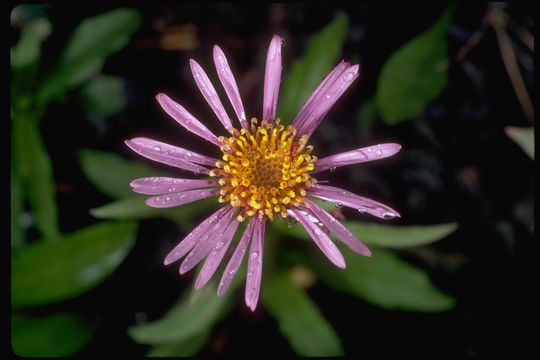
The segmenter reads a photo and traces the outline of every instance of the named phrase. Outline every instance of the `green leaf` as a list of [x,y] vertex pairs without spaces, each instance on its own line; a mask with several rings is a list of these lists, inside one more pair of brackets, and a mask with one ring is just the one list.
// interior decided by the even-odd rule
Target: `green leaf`
[[55,69],[45,81],[38,95],[40,102],[44,103],[83,83],[100,70],[107,57],[123,48],[129,41],[131,36],[140,25],[140,15],[136,10],[125,8],[120,8],[84,20],[77,26],[69,40],[61,56]]
[[309,42],[305,54],[293,63],[290,71],[283,77],[284,81],[282,86],[278,110],[278,114],[286,123],[291,122],[302,105],[317,86],[338,62],[348,26],[349,21],[346,15],[341,15],[327,25],[316,34],[312,38]]
[[194,335],[186,339],[152,346],[149,350],[146,356],[151,357],[191,357],[197,355],[207,343],[210,339],[210,331],[204,331]]
[[124,259],[135,242],[137,224],[130,222],[106,222],[91,226],[64,236],[60,242],[52,244],[39,241],[24,247],[12,256],[12,305],[16,307],[34,306],[52,303],[77,296],[95,287],[110,275]]
[[377,110],[376,103],[374,98],[371,98],[364,103],[359,113],[358,118],[359,121],[361,125],[365,127],[369,126],[374,123],[377,118]]
[[19,174],[18,173],[16,165],[12,160],[10,176],[10,189],[11,205],[10,209],[11,211],[10,215],[11,229],[11,243],[12,249],[17,249],[24,244],[25,237],[24,231],[21,226],[20,221],[23,211],[23,199],[22,186]]
[[49,241],[56,241],[59,237],[57,207],[55,196],[55,188],[51,161],[44,144],[37,123],[28,117],[21,116],[13,119],[13,139],[14,143],[13,150],[13,160],[16,162],[19,169],[19,173],[24,185],[24,193],[27,194],[31,206],[34,213],[35,219],[42,236]]
[[458,226],[456,222],[442,224],[432,225],[402,226],[388,225],[372,223],[366,223],[353,221],[349,221],[343,223],[347,228],[367,245],[372,245],[382,247],[400,248],[427,245],[444,238],[456,230]]
[[338,269],[325,262],[309,260],[309,263],[326,284],[338,290],[357,296],[374,305],[391,310],[401,310],[423,312],[436,312],[449,310],[455,306],[455,299],[437,289],[431,282],[428,275],[422,270],[402,260],[392,252],[380,249],[372,249],[372,256],[368,258],[349,252],[343,252],[347,266],[345,270]]
[[191,292],[190,296],[183,296],[177,304],[175,305],[160,319],[151,323],[133,326],[128,329],[128,333],[136,342],[144,344],[159,344],[183,341],[209,330],[225,313],[230,307],[231,294],[233,289],[231,289],[222,297],[216,296],[216,288],[215,284],[209,284],[202,289]]
[[24,26],[22,29],[19,41],[11,50],[11,66],[14,68],[19,68],[31,66],[37,63],[41,54],[41,44],[50,34],[52,30],[50,22],[45,18],[39,18]]
[[534,127],[523,128],[507,126],[505,127],[505,131],[508,137],[510,137],[513,141],[517,143],[528,156],[534,160]]
[[384,121],[389,124],[395,124],[420,114],[428,103],[440,94],[447,81],[447,50],[446,31],[453,12],[453,6],[447,10],[433,26],[407,43],[390,56],[383,66],[378,82],[376,94],[376,103],[379,111]]
[[194,203],[172,208],[154,208],[146,205],[145,201],[147,197],[143,195],[139,195],[136,197],[132,197],[119,200],[113,202],[90,210],[90,213],[97,218],[104,219],[127,220],[137,220],[161,216],[166,216],[178,222],[184,226],[188,226],[192,225],[192,219],[196,216],[208,209],[217,204],[216,198],[204,199]]
[[276,320],[281,332],[288,340],[297,355],[304,356],[343,356],[343,350],[340,339],[331,326],[307,294],[293,284],[288,273],[282,273],[273,275],[270,279],[266,279],[262,293],[264,304],[266,308]]
[[171,176],[171,174],[161,171],[157,168],[151,167],[139,162],[128,160],[120,156],[113,153],[87,149],[81,149],[78,154],[82,170],[88,179],[103,193],[113,198],[121,198],[132,197],[133,193],[129,185],[131,181],[137,178],[155,176]]
[[121,77],[101,75],[91,80],[82,90],[82,99],[88,113],[99,116],[111,116],[119,113],[126,107],[125,88],[125,82]]
[[72,355],[89,343],[94,334],[95,330],[92,326],[85,324],[79,315],[68,313],[57,313],[52,315],[36,317],[27,315],[20,315],[16,314],[12,315],[12,345],[14,353],[21,357],[63,357]]

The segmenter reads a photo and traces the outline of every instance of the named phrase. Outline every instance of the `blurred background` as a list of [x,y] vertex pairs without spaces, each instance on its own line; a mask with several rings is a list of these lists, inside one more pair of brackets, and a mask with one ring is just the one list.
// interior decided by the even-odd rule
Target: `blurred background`
[[[534,205],[534,105],[534,25],[531,6],[516,3],[391,5],[353,3],[279,4],[184,4],[162,2],[121,8],[102,5],[19,5],[10,10],[11,116],[11,347],[17,356],[95,356],[117,352],[125,356],[229,356],[270,352],[275,356],[445,356],[477,358],[494,354],[525,352],[530,341],[519,331],[535,307],[530,296]],[[195,86],[189,67],[189,58],[196,59],[217,85],[211,47],[216,43],[223,49],[235,74],[248,117],[261,115],[265,52],[274,32],[283,37],[283,70],[278,115],[289,123],[314,88],[341,59],[361,64],[361,75],[329,113],[311,141],[318,157],[388,141],[402,144],[402,151],[391,158],[320,174],[318,178],[397,208],[403,218],[386,222],[326,203],[374,252],[370,259],[343,250],[348,267],[342,271],[332,267],[299,226],[276,220],[266,234],[265,270],[259,306],[253,314],[244,304],[243,275],[223,298],[216,297],[214,283],[199,291],[193,291],[194,271],[180,277],[176,265],[162,266],[163,257],[217,206],[215,199],[172,209],[151,209],[144,204],[145,197],[131,192],[129,182],[137,177],[167,175],[182,177],[184,173],[146,160],[129,151],[123,140],[141,135],[215,156],[217,151],[179,127],[159,106],[153,96],[162,91],[180,103],[217,134],[221,126]],[[221,86],[215,85],[227,105]]]

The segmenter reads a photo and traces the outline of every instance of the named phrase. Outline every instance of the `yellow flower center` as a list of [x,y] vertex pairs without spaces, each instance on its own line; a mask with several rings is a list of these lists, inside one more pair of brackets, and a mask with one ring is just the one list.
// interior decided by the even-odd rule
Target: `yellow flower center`
[[231,206],[243,209],[238,216],[239,222],[256,214],[262,219],[265,215],[272,220],[275,214],[280,214],[282,218],[287,217],[287,207],[305,204],[306,189],[317,181],[308,174],[314,169],[314,164],[317,158],[311,155],[312,146],[306,146],[308,136],[296,137],[296,129],[290,125],[285,128],[278,118],[273,124],[263,120],[258,126],[258,120],[253,117],[249,133],[246,129],[232,129],[233,135],[227,138],[223,137],[219,138],[222,144],[221,149],[223,153],[222,161],[216,161],[216,168],[210,172],[210,176],[219,177],[219,183],[222,187],[219,200],[221,203],[230,202]]

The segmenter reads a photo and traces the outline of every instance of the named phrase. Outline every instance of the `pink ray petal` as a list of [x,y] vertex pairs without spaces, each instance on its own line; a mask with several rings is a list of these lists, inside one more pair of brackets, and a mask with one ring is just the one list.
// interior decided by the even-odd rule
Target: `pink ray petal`
[[184,108],[166,95],[162,93],[160,93],[155,97],[165,111],[182,126],[191,132],[206,140],[211,142],[219,147],[221,144],[215,135],[205,126]]
[[359,65],[353,65],[346,70],[332,83],[327,85],[325,89],[317,94],[317,97],[310,106],[304,109],[307,113],[306,118],[302,125],[297,130],[299,136],[306,135],[309,137],[318,126],[328,112],[335,103],[358,76],[359,74]]
[[140,178],[133,180],[130,184],[134,192],[149,195],[157,195],[183,191],[213,186],[217,186],[218,182],[212,179],[206,180],[183,179],[167,177],[147,177],[145,178]]
[[353,150],[325,157],[317,161],[313,173],[315,173],[338,167],[382,159],[393,155],[400,151],[401,145],[394,143],[385,143]]
[[[186,161],[187,155],[184,151],[185,150],[171,145],[147,138],[140,137],[125,141],[126,145],[139,154],[147,158],[164,164],[200,174],[209,174],[210,170],[204,167],[187,160]],[[210,160],[204,162],[209,163],[212,158],[206,157]],[[199,156],[203,157],[203,155],[196,154]],[[202,163],[202,160],[197,161]]]
[[218,296],[222,296],[226,291],[230,285],[240,266],[249,244],[252,237],[255,223],[257,221],[256,218],[252,217],[242,236],[237,245],[233,254],[230,259],[229,263],[224,271],[220,282],[218,288],[217,292]]
[[266,220],[261,220],[257,219],[255,223],[252,241],[249,252],[247,275],[246,276],[246,282],[245,301],[248,307],[253,311],[254,311],[257,305],[259,296],[263,265],[262,258],[263,260],[263,248]]
[[340,251],[326,233],[321,230],[318,225],[312,222],[305,211],[294,209],[289,209],[288,213],[301,223],[310,236],[330,261],[340,268],[345,268],[346,266],[345,261]]
[[315,184],[308,189],[308,195],[316,197],[342,205],[356,209],[362,213],[366,212],[374,216],[384,219],[392,219],[400,216],[398,212],[391,208],[383,204],[368,198],[365,198],[340,188]]
[[305,209],[306,212],[311,213],[315,217],[342,242],[355,252],[365,256],[371,256],[371,251],[353,234],[340,222],[329,213],[314,203],[308,200],[310,207]]
[[214,87],[206,74],[200,65],[194,60],[190,58],[190,64],[193,76],[197,85],[199,89],[210,106],[216,115],[227,131],[231,132],[232,125],[231,121],[224,108]]
[[190,233],[172,250],[167,255],[164,260],[164,265],[168,265],[176,261],[184,256],[195,247],[202,238],[211,230],[215,223],[221,219],[226,213],[232,209],[230,204],[219,209],[201,223]]
[[182,274],[186,273],[194,267],[204,258],[209,254],[215,244],[223,239],[224,234],[223,229],[226,229],[235,213],[235,209],[232,208],[226,213],[204,234],[202,236],[198,243],[184,259],[179,268],[179,273]]
[[226,252],[229,247],[233,237],[238,227],[239,223],[240,222],[235,219],[231,221],[231,222],[223,233],[223,235],[221,239],[215,243],[211,252],[208,256],[199,274],[195,283],[195,288],[198,289],[202,288],[211,279],[222,260]]
[[337,78],[346,70],[351,66],[351,64],[342,60],[321,82],[318,86],[313,92],[307,100],[299,111],[292,124],[296,129],[300,128],[305,122],[309,116],[311,111],[314,107],[313,105],[317,100],[320,93],[325,93],[330,85],[334,83]]
[[197,164],[214,167],[217,159],[191,151],[183,148],[165,143],[155,140],[143,137],[137,137],[128,141],[132,144],[138,145],[141,149],[153,154],[156,157],[162,156],[165,158],[177,159]]
[[277,35],[274,35],[270,43],[267,55],[265,72],[263,104],[263,119],[269,122],[273,122],[275,119],[281,79],[282,63],[281,54],[282,38]]
[[236,114],[242,127],[249,130],[249,125],[246,119],[246,115],[237,84],[228,63],[225,55],[219,46],[215,45],[213,49],[213,57],[219,78],[224,88]]
[[220,190],[218,187],[213,189],[199,189],[191,190],[175,193],[168,194],[151,197],[146,200],[146,205],[157,208],[166,208],[178,206],[196,201],[213,196],[218,195]]

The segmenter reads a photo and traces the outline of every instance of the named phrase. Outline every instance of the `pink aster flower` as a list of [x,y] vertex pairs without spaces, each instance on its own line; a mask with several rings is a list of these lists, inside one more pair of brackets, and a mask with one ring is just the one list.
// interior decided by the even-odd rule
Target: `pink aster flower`
[[399,217],[398,212],[385,205],[342,189],[317,183],[316,173],[342,166],[376,160],[391,156],[400,151],[401,145],[389,143],[356,149],[319,159],[311,154],[313,147],[307,144],[309,138],[331,108],[344,92],[359,75],[359,66],[343,61],[336,66],[314,91],[301,109],[291,125],[285,126],[275,117],[282,71],[281,54],[282,39],[274,34],[269,46],[266,62],[262,119],[260,123],[255,117],[248,122],[236,82],[223,51],[218,46],[214,46],[213,56],[218,75],[241,126],[240,130],[235,128],[208,76],[196,61],[190,60],[191,69],[197,86],[227,132],[226,136],[217,136],[183,107],[164,94],[157,94],[157,101],[171,117],[188,130],[219,147],[222,155],[220,160],[179,147],[140,137],[125,141],[129,147],[146,158],[208,177],[201,179],[158,177],[139,178],[130,183],[134,192],[152,196],[145,201],[149,206],[162,208],[178,206],[218,195],[218,201],[224,205],[201,223],[178,244],[164,259],[165,266],[184,258],[179,268],[180,275],[204,261],[195,283],[196,288],[202,288],[212,277],[231,246],[233,237],[241,222],[246,221],[247,225],[230,258],[219,283],[217,292],[220,297],[226,291],[239,268],[246,252],[248,257],[245,298],[246,303],[253,312],[258,302],[262,272],[263,246],[266,223],[278,216],[283,219],[289,216],[301,223],[315,243],[333,264],[341,268],[346,266],[343,256],[327,233],[331,232],[352,251],[370,257],[370,250],[334,217],[308,198],[317,198],[343,205],[386,220]]

